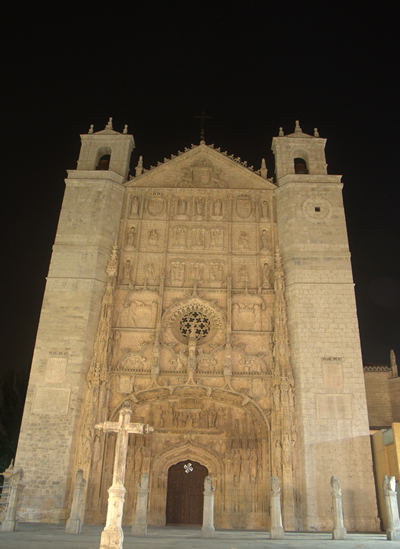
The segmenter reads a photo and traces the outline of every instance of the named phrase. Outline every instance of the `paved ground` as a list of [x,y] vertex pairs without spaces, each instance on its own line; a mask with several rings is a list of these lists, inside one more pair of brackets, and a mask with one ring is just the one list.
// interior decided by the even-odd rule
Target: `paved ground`
[[[281,548],[314,549],[320,548],[343,549],[363,548],[367,549],[378,548],[400,549],[400,542],[387,542],[385,534],[349,534],[349,539],[345,541],[332,541],[330,534],[318,533],[287,533],[285,540],[270,540],[268,532],[241,530],[217,530],[214,539],[201,539],[200,534],[200,528],[171,527],[157,528],[149,528],[147,536],[142,538],[132,537],[129,528],[124,529],[125,534],[124,549],[190,549],[194,548],[209,549],[264,549]],[[81,535],[65,534],[64,526],[27,523],[19,523],[17,531],[12,533],[0,532],[0,547],[6,549],[98,549],[100,544],[101,526],[84,526]]]

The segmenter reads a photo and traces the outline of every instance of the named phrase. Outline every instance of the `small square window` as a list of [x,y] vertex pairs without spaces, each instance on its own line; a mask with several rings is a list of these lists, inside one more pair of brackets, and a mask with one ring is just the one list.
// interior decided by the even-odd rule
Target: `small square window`
[[315,207],[315,212],[320,212],[321,210],[322,209],[318,206]]

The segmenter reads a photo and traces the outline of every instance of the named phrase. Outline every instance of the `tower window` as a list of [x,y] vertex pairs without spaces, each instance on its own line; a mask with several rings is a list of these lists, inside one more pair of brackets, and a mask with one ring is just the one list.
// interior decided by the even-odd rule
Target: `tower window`
[[98,164],[98,165],[96,169],[99,170],[108,170],[109,168],[110,158],[110,154],[106,154],[102,156],[101,157]]
[[295,158],[294,161],[295,173],[298,174],[307,174],[308,172],[307,165],[305,160],[301,158]]

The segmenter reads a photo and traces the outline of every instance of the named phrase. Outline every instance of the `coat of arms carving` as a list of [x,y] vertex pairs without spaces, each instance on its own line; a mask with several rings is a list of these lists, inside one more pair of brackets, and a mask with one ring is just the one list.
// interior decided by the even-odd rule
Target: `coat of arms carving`
[[47,362],[46,372],[45,377],[46,381],[53,383],[61,383],[64,379],[66,374],[68,359],[67,353],[61,352],[51,352]]
[[253,204],[251,198],[248,196],[240,196],[237,198],[236,205],[236,211],[237,215],[241,218],[247,218],[252,214],[253,210]]
[[158,217],[162,215],[164,211],[165,203],[164,197],[155,195],[149,198],[147,203],[147,207],[148,213],[152,216]]

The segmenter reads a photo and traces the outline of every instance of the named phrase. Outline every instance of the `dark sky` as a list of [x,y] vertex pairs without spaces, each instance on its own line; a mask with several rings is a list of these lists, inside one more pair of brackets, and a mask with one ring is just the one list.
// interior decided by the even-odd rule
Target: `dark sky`
[[136,140],[132,168],[143,154],[145,168],[199,140],[199,122],[192,117],[203,109],[214,118],[207,123],[206,140],[259,168],[262,157],[266,157],[270,177],[274,172],[271,141],[281,125],[290,134],[297,118],[307,134],[317,125],[321,136],[328,139],[326,150],[329,174],[343,174],[345,207],[354,273],[364,362],[388,363],[391,347],[400,355],[399,153],[398,83],[396,88],[399,43],[394,12],[380,10],[381,3],[363,4],[360,11],[345,9],[336,3],[281,2],[272,9],[269,2],[214,3],[146,3],[82,4],[77,8],[62,2],[54,6],[54,12],[40,10],[38,4],[9,6],[2,29],[2,174],[1,227],[2,287],[1,369],[25,367],[30,364],[49,261],[63,195],[66,169],[75,169],[80,147],[79,133],[87,133],[90,124],[100,131],[112,115],[115,129],[121,132],[125,123]]

